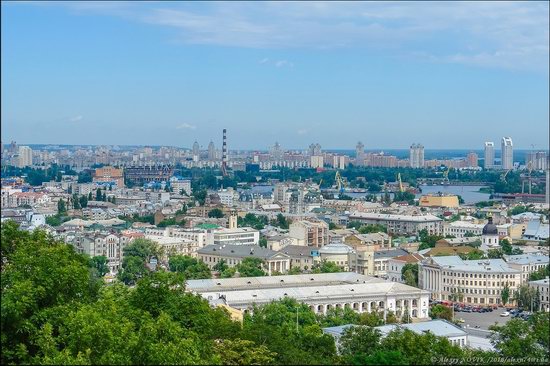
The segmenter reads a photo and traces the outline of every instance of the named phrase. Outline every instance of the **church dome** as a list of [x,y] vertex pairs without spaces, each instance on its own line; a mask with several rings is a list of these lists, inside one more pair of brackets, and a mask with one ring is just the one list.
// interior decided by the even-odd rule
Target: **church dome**
[[498,230],[496,226],[496,225],[493,224],[493,220],[492,217],[489,217],[488,222],[483,228],[482,231],[482,235],[498,235]]

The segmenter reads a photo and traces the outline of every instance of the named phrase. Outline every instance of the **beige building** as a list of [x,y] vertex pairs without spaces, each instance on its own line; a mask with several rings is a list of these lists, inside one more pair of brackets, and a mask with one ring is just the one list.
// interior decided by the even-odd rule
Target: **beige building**
[[392,245],[392,240],[391,236],[387,234],[382,232],[377,233],[357,234],[353,234],[345,237],[344,242],[347,244],[352,245],[355,249],[359,246],[371,246],[375,251],[386,248],[390,248]]
[[438,207],[451,208],[455,208],[459,207],[459,201],[457,195],[422,195],[419,201],[419,205],[423,207]]
[[319,220],[314,221],[312,220],[301,220],[299,221],[294,221],[289,227],[289,236],[303,242],[306,246],[321,247],[329,243],[329,228],[326,222]]
[[432,299],[437,300],[457,301],[463,303],[481,306],[493,306],[502,304],[502,292],[507,285],[510,290],[508,304],[512,304],[515,292],[521,283],[521,272],[511,267],[503,259],[463,260],[458,256],[428,257],[419,264],[419,287],[431,292]]

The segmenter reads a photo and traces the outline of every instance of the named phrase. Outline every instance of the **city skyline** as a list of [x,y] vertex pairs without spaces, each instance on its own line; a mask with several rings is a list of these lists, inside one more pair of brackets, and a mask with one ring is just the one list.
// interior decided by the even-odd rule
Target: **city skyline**
[[191,147],[194,141],[222,143],[217,131],[228,128],[229,149],[262,149],[276,141],[288,149],[305,148],[313,141],[332,149],[353,148],[360,139],[367,149],[407,148],[414,141],[434,149],[480,149],[485,141],[498,141],[503,136],[513,136],[516,149],[548,148],[548,2],[513,3],[439,3],[427,5],[415,3],[145,3],[89,2],[85,3],[2,3],[2,142],[13,140],[26,144],[163,145]]

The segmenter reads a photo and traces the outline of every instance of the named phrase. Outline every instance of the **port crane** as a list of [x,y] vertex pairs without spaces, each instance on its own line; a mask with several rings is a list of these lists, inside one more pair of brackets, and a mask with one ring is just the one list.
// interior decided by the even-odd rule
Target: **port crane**
[[[527,175],[528,187],[529,194],[531,194],[532,190],[532,182],[531,175],[533,168],[532,160],[531,162],[530,160],[527,165],[527,169],[528,173]],[[524,193],[525,189],[525,180],[522,179],[522,193]]]
[[342,194],[344,191],[344,182],[341,176],[339,171],[336,171],[335,178],[335,184],[339,194]]
[[404,191],[403,185],[402,183],[400,171],[397,176],[398,181],[399,185],[399,190],[402,194]]
[[502,177],[500,177],[503,182],[507,183],[506,178],[506,177],[512,169],[510,169],[508,170],[504,173],[500,176]]
[[449,184],[449,180],[448,176],[450,169],[451,168],[447,168],[447,170],[443,172],[443,184]]

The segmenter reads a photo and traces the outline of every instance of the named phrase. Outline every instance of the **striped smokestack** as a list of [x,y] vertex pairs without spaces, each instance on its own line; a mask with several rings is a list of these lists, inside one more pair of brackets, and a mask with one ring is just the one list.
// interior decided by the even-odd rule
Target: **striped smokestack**
[[222,154],[222,174],[223,176],[227,176],[227,146],[226,129],[223,129],[223,135]]

